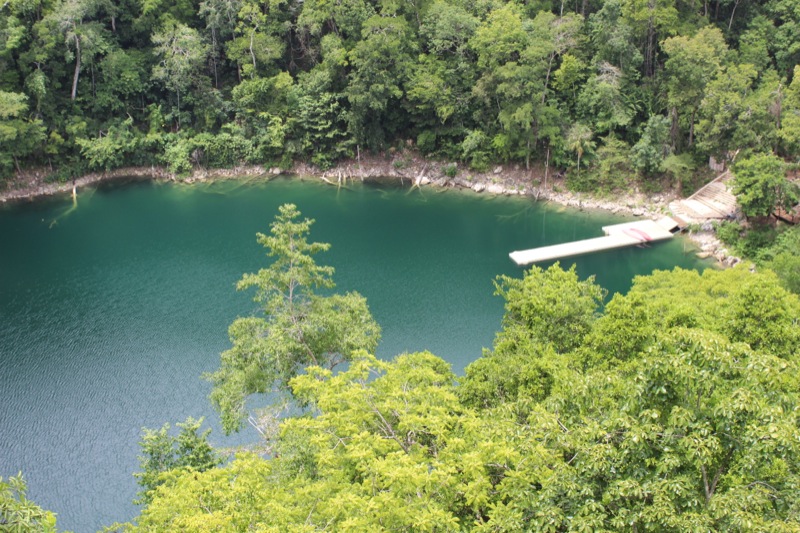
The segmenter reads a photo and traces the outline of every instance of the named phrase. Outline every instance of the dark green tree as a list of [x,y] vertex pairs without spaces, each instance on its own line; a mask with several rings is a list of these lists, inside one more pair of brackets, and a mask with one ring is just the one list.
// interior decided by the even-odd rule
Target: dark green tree
[[677,137],[681,127],[685,132],[688,128],[688,139],[687,146],[691,147],[694,142],[695,127],[697,114],[708,84],[714,79],[725,59],[727,48],[722,32],[717,28],[709,26],[698,31],[693,37],[677,36],[665,39],[662,46],[668,57],[664,65],[664,73],[667,89],[667,97],[673,122],[672,129],[672,145],[679,148],[683,143]]
[[646,175],[653,175],[664,171],[664,161],[672,152],[670,144],[670,122],[668,118],[660,115],[653,115],[648,120],[641,138],[631,149],[631,159],[634,167]]
[[8,177],[15,168],[20,170],[20,160],[34,153],[44,139],[44,126],[40,120],[31,120],[27,118],[28,105],[25,94],[0,91],[0,178]]
[[405,84],[412,71],[413,59],[418,47],[411,28],[404,18],[388,14],[376,15],[363,22],[362,39],[349,54],[351,68],[346,93],[350,106],[348,117],[350,135],[359,143],[374,149],[381,148],[407,126],[400,104],[404,91]]
[[177,127],[181,128],[181,100],[192,88],[204,83],[205,79],[202,70],[209,51],[208,47],[196,30],[184,24],[177,23],[168,25],[160,32],[153,34],[154,52],[159,61],[153,68],[152,76],[153,80],[163,84],[168,91],[176,95],[175,116]]
[[787,178],[785,165],[781,159],[771,154],[758,154],[751,157],[738,161],[734,167],[734,173],[733,190],[744,214],[749,217],[764,217],[770,215],[777,206],[792,207],[797,203],[798,199],[794,188]]

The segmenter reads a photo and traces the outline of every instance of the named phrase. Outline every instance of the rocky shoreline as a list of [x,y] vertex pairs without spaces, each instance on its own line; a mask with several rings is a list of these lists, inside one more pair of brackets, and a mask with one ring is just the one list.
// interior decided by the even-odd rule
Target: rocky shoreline
[[[228,169],[196,169],[190,176],[176,176],[163,167],[125,167],[106,172],[92,172],[67,183],[46,183],[46,171],[30,171],[18,176],[9,189],[0,192],[0,203],[28,201],[47,196],[76,192],[84,187],[114,180],[151,179],[191,183],[235,178],[243,176],[270,179],[283,175],[311,176],[335,186],[344,185],[351,181],[399,181],[412,187],[426,187],[462,189],[493,195],[527,196],[537,201],[545,201],[576,209],[599,209],[617,214],[638,216],[656,219],[669,214],[669,203],[678,197],[674,192],[647,195],[640,192],[618,195],[611,199],[567,191],[561,174],[545,173],[543,168],[524,169],[517,165],[497,165],[487,172],[477,172],[459,168],[456,164],[427,160],[406,154],[394,154],[345,161],[323,172],[311,165],[298,163],[288,170],[258,166],[241,166]],[[698,256],[702,258],[714,258],[723,266],[732,266],[740,262],[739,258],[731,256],[723,243],[718,240],[711,224],[689,231],[689,238],[699,247]]]

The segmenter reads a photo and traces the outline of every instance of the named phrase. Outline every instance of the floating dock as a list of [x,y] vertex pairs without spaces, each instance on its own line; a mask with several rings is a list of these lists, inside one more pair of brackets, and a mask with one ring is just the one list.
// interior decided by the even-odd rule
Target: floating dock
[[534,263],[624,247],[638,245],[656,241],[665,240],[673,237],[673,231],[677,231],[678,223],[670,217],[664,217],[658,221],[642,220],[602,227],[606,236],[526,250],[510,252],[509,256],[516,264],[521,266]]

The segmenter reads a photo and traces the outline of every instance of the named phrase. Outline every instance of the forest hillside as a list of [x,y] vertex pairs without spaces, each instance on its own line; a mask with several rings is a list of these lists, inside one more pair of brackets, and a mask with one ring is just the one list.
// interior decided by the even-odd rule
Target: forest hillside
[[800,13],[794,0],[656,0],[506,1],[422,0],[10,0],[0,5],[0,176],[31,166],[46,167],[54,179],[66,179],[89,171],[134,165],[164,165],[173,173],[186,173],[194,166],[227,167],[242,163],[287,167],[295,160],[325,168],[340,158],[413,146],[426,156],[483,170],[496,161],[570,170],[570,187],[577,190],[611,190],[628,180],[687,179],[713,157],[719,161],[766,151],[794,160],[800,146],[800,83],[794,74],[800,55]]

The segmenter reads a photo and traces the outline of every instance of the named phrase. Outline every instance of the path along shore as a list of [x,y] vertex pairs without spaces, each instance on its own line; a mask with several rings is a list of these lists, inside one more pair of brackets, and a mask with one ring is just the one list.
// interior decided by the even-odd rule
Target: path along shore
[[[49,183],[45,181],[46,172],[33,170],[17,176],[9,188],[0,192],[0,203],[28,201],[47,196],[71,193],[87,186],[114,180],[151,179],[191,183],[243,177],[271,179],[281,175],[291,175],[315,177],[335,186],[342,186],[351,181],[400,181],[414,187],[422,187],[470,189],[480,194],[525,196],[577,209],[599,209],[622,215],[630,215],[656,219],[669,214],[669,203],[678,196],[670,192],[648,195],[638,192],[616,195],[612,198],[595,197],[585,193],[573,193],[566,190],[562,176],[545,173],[541,168],[527,170],[517,165],[498,165],[486,172],[476,172],[450,164],[401,155],[390,157],[376,156],[343,162],[325,171],[300,163],[287,170],[257,166],[243,166],[227,169],[197,169],[189,176],[175,176],[162,167],[125,167],[106,172],[94,172],[64,183]],[[698,229],[694,227],[689,237],[699,247],[698,254],[702,257],[714,257],[722,266],[732,266],[740,262],[739,258],[731,256],[723,243],[717,239],[711,226],[707,225]]]

